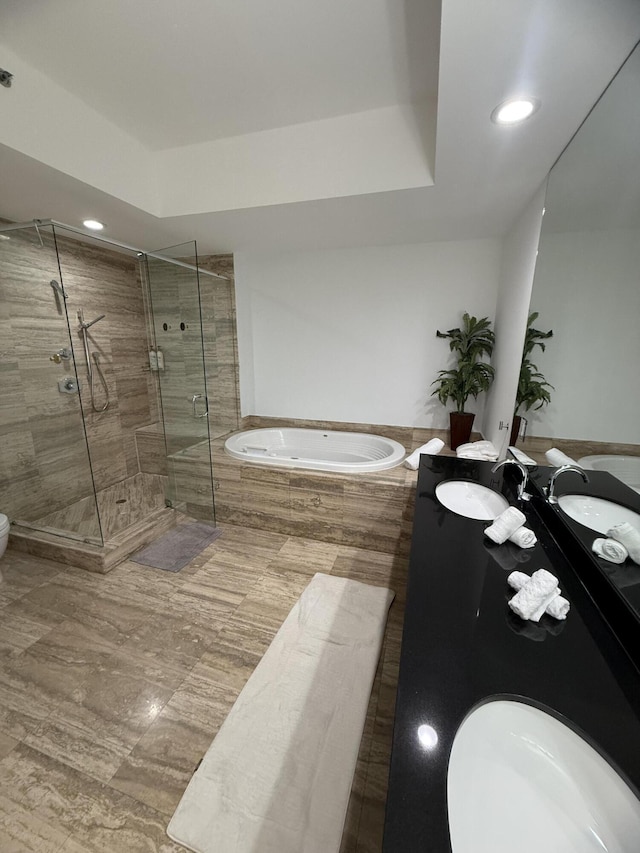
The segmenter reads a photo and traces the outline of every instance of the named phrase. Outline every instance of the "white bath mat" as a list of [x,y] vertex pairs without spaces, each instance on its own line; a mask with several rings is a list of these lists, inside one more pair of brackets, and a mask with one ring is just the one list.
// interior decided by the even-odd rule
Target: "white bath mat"
[[170,838],[198,853],[332,853],[339,850],[354,771],[388,612],[394,594],[387,589],[317,573],[296,603],[243,690],[191,780],[167,829]]

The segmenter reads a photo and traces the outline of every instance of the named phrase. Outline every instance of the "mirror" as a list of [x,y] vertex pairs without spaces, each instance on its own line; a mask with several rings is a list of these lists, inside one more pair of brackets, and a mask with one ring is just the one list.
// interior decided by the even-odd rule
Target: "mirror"
[[545,351],[535,350],[532,358],[553,388],[550,404],[538,411],[525,412],[528,438],[522,444],[523,449],[543,452],[554,445],[576,459],[589,455],[610,454],[640,456],[640,109],[640,45],[636,47],[577,132],[550,173],[530,310],[540,312],[535,327],[554,330]]

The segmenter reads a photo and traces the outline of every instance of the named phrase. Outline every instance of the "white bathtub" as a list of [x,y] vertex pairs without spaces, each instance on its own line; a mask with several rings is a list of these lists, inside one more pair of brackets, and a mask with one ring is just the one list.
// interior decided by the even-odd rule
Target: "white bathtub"
[[631,456],[608,454],[606,455],[592,455],[583,457],[578,460],[578,464],[582,467],[588,470],[592,470],[607,471],[635,490],[640,493],[640,456]]
[[225,451],[234,458],[258,464],[344,473],[360,473],[384,470],[400,465],[405,456],[405,448],[397,442],[381,436],[368,434],[296,428],[265,428],[234,433],[225,441]]

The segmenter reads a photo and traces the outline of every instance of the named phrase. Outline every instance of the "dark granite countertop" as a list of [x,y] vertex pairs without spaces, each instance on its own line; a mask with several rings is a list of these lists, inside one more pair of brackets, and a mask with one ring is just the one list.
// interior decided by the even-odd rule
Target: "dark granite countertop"
[[[468,712],[489,698],[518,697],[553,713],[604,754],[637,793],[640,789],[640,675],[546,526],[541,522],[535,501],[518,505],[514,499],[518,471],[509,465],[492,475],[490,463],[422,456],[418,480],[385,826],[384,853],[445,853],[450,850],[447,805],[447,765],[455,734]],[[503,492],[512,505],[521,507],[539,540],[535,548],[524,551],[509,545],[495,546],[482,534],[488,522],[470,520],[445,510],[434,495],[437,483],[450,479],[469,479]],[[545,567],[558,576],[563,594],[571,601],[571,610],[565,623],[544,616],[538,625],[522,622],[508,609],[507,600],[513,594],[506,582],[510,570],[531,572]],[[416,731],[425,723],[437,731],[438,745],[430,751],[421,747]]]
[[[591,530],[563,513],[558,505],[550,506],[544,498],[544,490],[554,469],[538,465],[530,473],[530,485],[536,499],[535,504],[539,514],[552,533],[562,539],[563,550],[596,600],[602,613],[610,622],[611,627],[635,658],[636,666],[640,667],[640,567],[629,559],[622,565],[616,565],[596,555],[592,550],[593,540],[606,535]],[[585,483],[576,472],[567,472],[558,479],[555,491],[557,497],[567,494],[590,495],[602,498],[632,510],[640,514],[640,495],[608,472],[588,470],[589,482]]]

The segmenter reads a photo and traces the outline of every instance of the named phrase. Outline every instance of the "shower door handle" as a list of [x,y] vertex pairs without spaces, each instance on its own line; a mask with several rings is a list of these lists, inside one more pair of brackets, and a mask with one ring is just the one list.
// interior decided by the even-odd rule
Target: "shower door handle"
[[[203,394],[194,394],[191,399],[193,410],[193,418],[203,418],[208,416],[208,406],[203,413],[199,414],[197,412],[197,401],[203,399]],[[205,405],[207,405],[206,397],[205,399]]]

